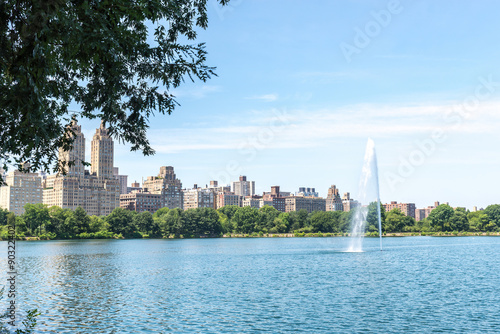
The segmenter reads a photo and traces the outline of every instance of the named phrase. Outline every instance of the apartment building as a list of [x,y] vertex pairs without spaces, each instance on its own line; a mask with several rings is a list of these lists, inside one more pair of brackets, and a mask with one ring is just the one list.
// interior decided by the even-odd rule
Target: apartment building
[[161,195],[162,207],[175,208],[179,208],[183,209],[184,203],[182,187],[182,183],[176,176],[173,166],[162,166],[158,175],[156,176],[148,176],[146,181],[143,183],[142,188],[145,192]]
[[215,193],[212,189],[208,188],[198,188],[196,183],[193,188],[187,190],[183,190],[183,210],[198,208],[216,208],[216,200]]
[[416,207],[414,203],[399,203],[396,201],[391,201],[391,203],[387,204],[383,204],[384,207],[386,212],[390,211],[393,209],[397,208],[407,216],[411,217],[416,218]]
[[63,173],[47,176],[42,185],[43,189],[43,203],[49,206],[57,206],[74,210],[80,205],[89,215],[107,215],[120,205],[120,181],[114,176],[113,171],[114,144],[102,122],[93,137],[91,144],[91,171],[85,169],[82,163],[85,159],[85,139],[80,127],[75,121],[71,125],[75,137],[72,149],[68,151],[59,150],[59,158],[65,165],[66,176]]
[[343,205],[339,190],[335,185],[332,185],[328,190],[328,192],[326,200],[326,211],[343,211]]
[[238,181],[232,182],[232,192],[236,194],[236,195],[245,196],[251,196],[255,195],[255,181],[247,181],[247,177],[245,176],[240,176]]
[[285,198],[285,212],[289,212],[298,211],[305,209],[309,213],[316,211],[326,211],[326,200],[322,198],[318,197],[292,196]]
[[24,214],[24,206],[27,204],[35,204],[42,203],[42,186],[41,182],[42,178],[36,173],[26,173],[18,170],[14,170],[5,175],[6,185],[0,187],[0,208],[6,209],[18,215]]

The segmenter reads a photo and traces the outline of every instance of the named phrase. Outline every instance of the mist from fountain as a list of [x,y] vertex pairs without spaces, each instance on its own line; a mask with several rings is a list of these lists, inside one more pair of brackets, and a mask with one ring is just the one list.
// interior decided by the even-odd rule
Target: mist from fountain
[[365,233],[368,211],[368,205],[373,202],[376,202],[377,206],[378,225],[380,241],[380,248],[382,251],[382,240],[381,217],[380,206],[379,185],[377,160],[374,141],[372,139],[368,139],[365,153],[364,162],[361,174],[357,199],[360,205],[354,209],[353,217],[352,219],[350,244],[346,252],[363,252],[363,240]]

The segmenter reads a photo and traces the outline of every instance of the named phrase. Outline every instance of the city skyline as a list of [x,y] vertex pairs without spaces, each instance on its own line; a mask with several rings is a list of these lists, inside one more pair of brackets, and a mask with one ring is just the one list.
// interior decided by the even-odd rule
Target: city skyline
[[[439,200],[470,208],[475,205],[482,207],[498,202],[497,189],[500,183],[496,174],[500,160],[499,138],[500,76],[497,65],[500,49],[495,32],[500,26],[494,15],[500,5],[492,0],[477,4],[461,1],[459,7],[428,1],[397,1],[389,20],[379,17],[392,1],[337,2],[318,1],[314,7],[303,1],[276,1],[270,4],[259,1],[237,1],[222,9],[209,1],[209,29],[199,33],[200,40],[207,42],[208,63],[217,67],[217,75],[205,83],[187,83],[174,92],[181,105],[169,116],[156,115],[151,121],[149,134],[156,156],[147,157],[129,151],[127,146],[116,145],[116,160],[121,172],[130,176],[130,182],[155,173],[157,166],[168,165],[176,166],[180,177],[186,185],[218,179],[219,183],[229,184],[241,175],[246,175],[257,181],[256,192],[266,191],[265,185],[280,184],[283,189],[296,189],[301,186],[315,187],[325,197],[328,184],[334,184],[356,195],[365,144],[369,136],[375,140],[379,161],[381,199],[412,202],[423,208]],[[401,179],[390,179],[412,155],[419,159],[419,144],[430,139],[435,130],[442,130],[442,139]],[[361,43],[360,37],[367,26],[376,28],[379,21],[379,31]],[[227,165],[234,165],[236,170],[227,181],[216,176],[227,173]],[[345,56],[346,45],[354,46],[360,52]],[[86,128],[94,128],[97,122],[83,121]]]

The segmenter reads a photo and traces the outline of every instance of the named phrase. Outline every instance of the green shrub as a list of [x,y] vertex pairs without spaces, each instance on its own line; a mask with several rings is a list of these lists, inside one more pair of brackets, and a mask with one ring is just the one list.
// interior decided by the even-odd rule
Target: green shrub
[[42,234],[39,236],[40,240],[52,240],[56,238],[58,236],[54,233],[50,232],[45,232],[47,233]]

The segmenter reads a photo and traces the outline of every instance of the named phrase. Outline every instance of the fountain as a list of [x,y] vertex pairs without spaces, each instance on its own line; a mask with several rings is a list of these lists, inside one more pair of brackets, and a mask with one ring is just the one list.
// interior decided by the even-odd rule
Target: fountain
[[365,228],[367,220],[369,204],[375,202],[377,208],[378,226],[380,241],[380,250],[382,250],[382,232],[381,223],[380,200],[379,192],[378,169],[374,142],[372,139],[368,139],[358,191],[358,198],[359,206],[355,208],[351,224],[351,238],[349,247],[347,252],[362,252],[362,245],[365,232]]

